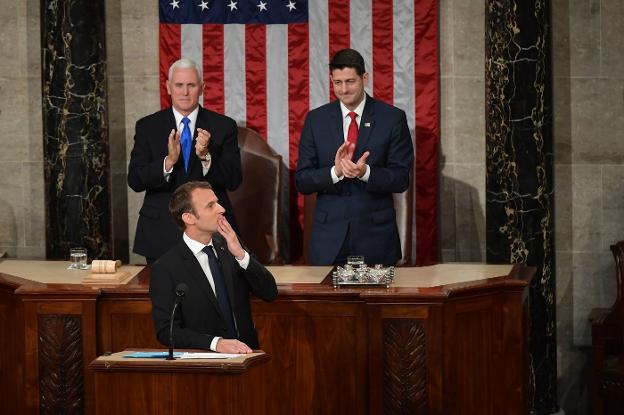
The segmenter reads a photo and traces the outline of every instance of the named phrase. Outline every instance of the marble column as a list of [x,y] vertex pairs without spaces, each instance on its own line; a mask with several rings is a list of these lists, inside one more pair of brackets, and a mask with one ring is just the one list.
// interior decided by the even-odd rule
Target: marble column
[[111,258],[112,248],[109,153],[107,118],[105,29],[104,0],[41,0],[42,84],[44,150],[44,162],[46,193],[46,241],[47,259],[67,258],[70,246],[83,246],[87,248],[90,258]]
[[547,414],[557,411],[556,372],[556,341],[554,247],[553,145],[552,130],[550,0],[486,0],[486,59],[485,63],[486,93],[486,204],[487,262],[525,263],[538,267],[538,272],[530,287],[529,302],[530,332],[529,339],[530,361],[530,408],[532,413]]

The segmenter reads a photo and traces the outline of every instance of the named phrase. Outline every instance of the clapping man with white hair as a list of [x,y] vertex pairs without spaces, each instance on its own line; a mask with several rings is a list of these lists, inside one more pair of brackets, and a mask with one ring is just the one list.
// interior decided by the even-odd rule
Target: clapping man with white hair
[[133,251],[146,257],[148,263],[152,263],[180,240],[181,232],[169,216],[168,205],[172,194],[180,185],[192,181],[208,181],[225,210],[225,216],[234,229],[238,231],[227,192],[237,189],[242,180],[241,161],[237,135],[237,125],[233,119],[204,108],[198,104],[204,87],[200,66],[188,59],[180,59],[171,65],[166,86],[172,102],[172,106],[140,119],[136,124],[134,146],[131,153],[128,175],[128,184],[135,192],[145,192],[144,202],[139,214]]

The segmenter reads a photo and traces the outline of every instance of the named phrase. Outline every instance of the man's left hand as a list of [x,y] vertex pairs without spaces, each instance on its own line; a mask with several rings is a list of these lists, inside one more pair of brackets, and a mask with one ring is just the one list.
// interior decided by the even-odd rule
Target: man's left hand
[[208,131],[200,128],[197,128],[198,135],[196,139],[195,150],[197,156],[202,160],[208,152],[208,147],[211,135]]
[[217,221],[217,229],[219,233],[223,236],[226,241],[229,252],[237,259],[240,260],[244,258],[245,252],[241,245],[235,232],[227,220],[222,216],[220,216]]
[[366,160],[370,154],[367,150],[355,163],[349,159],[345,158],[341,159],[341,169],[345,177],[350,178],[359,178],[363,176],[366,172]]

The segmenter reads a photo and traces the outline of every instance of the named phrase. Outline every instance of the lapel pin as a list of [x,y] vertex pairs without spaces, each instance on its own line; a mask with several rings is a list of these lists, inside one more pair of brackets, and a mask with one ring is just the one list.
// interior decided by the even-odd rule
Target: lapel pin
[[367,122],[365,123],[364,124],[365,127],[370,127],[371,125],[371,123],[369,122]]

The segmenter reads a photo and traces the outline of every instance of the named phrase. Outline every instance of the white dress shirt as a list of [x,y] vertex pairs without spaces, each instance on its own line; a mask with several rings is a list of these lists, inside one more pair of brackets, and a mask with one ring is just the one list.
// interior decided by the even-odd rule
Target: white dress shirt
[[[351,117],[349,116],[350,110],[341,102],[339,102],[342,114],[343,124],[343,137],[346,143],[348,135],[348,131],[351,121]],[[358,132],[366,100],[366,94],[364,94],[364,98],[353,111],[357,114],[355,121],[358,126]],[[333,183],[335,184],[340,180],[344,179],[344,175],[338,176],[335,171],[335,166],[333,166],[330,171]],[[370,168],[368,164],[366,164],[366,170],[365,174],[361,177],[359,179],[367,183],[370,175]]]
[[[189,120],[189,128],[191,132],[191,135],[193,135],[199,110],[199,105],[187,116],[186,116]],[[180,113],[172,106],[172,110],[176,121],[177,130],[181,134],[184,127],[182,120],[184,117],[184,115]],[[173,170],[173,166],[168,171],[166,168],[166,155],[164,160],[163,158],[163,170],[164,176],[166,181],[169,181],[169,177]],[[206,175],[209,170],[211,165],[211,161],[202,161],[202,167],[203,175]],[[191,146],[191,152],[194,152],[194,148]],[[183,157],[181,153],[179,157]]]
[[[191,238],[185,233],[183,235],[183,240],[195,256],[207,279],[216,297],[217,295],[214,280],[209,266],[208,255],[202,250],[206,245]],[[249,255],[246,250],[244,256],[241,260],[236,259],[240,266],[244,269],[248,267],[250,259]],[[212,341],[210,347],[211,350],[216,351],[217,344],[221,337],[215,336]],[[207,246],[213,246],[212,242],[211,240]],[[217,251],[215,248],[215,254]]]

